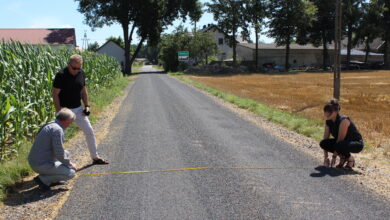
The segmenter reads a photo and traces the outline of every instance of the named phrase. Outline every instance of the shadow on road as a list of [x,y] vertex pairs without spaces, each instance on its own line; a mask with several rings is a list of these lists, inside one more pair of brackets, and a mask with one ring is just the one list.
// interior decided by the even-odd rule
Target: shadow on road
[[91,163],[91,164],[86,165],[78,169],[77,172],[79,172],[90,167],[94,166],[96,164]]
[[40,190],[36,184],[33,180],[29,180],[31,181],[27,181],[15,184],[9,191],[7,195],[7,198],[3,200],[4,205],[9,206],[18,206],[46,199],[51,197],[59,193],[64,192],[69,190],[66,188],[58,187],[60,188],[53,188],[49,191],[44,192]]
[[330,168],[323,166],[319,166],[314,169],[319,172],[309,174],[312,177],[323,177],[327,175],[333,177],[335,177],[343,175],[361,175],[361,173],[356,171],[349,171],[341,169],[334,168]]

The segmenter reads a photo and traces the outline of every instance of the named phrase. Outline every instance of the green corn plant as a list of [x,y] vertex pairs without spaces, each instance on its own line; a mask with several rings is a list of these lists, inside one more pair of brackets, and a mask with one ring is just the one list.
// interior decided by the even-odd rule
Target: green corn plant
[[66,49],[53,49],[47,46],[41,46],[25,45],[18,42],[6,43],[0,41],[0,151],[0,162],[15,155],[22,140],[31,139],[35,134],[41,125],[53,119],[55,112],[52,102],[51,91],[54,77],[58,71],[66,66],[69,57],[73,54],[77,53],[82,55],[84,60],[83,68],[86,73],[86,78],[88,89],[92,92],[104,87],[110,85],[113,80],[121,76],[120,67],[116,60],[111,57],[88,52],[82,53],[78,51]]

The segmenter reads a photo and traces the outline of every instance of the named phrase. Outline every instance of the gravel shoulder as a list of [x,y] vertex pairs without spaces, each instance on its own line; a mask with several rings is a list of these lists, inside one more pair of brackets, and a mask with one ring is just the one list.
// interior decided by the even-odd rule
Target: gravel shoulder
[[[37,188],[33,180],[34,175],[23,179],[20,183],[17,183],[8,197],[0,206],[0,219],[5,219],[9,220],[18,219],[52,219],[57,215],[58,211],[66,201],[71,191],[77,177],[71,180],[64,186],[60,186],[52,187],[51,191],[42,194]],[[106,107],[104,111],[99,114],[99,121],[93,125],[95,133],[98,147],[100,143],[107,135],[110,123],[117,113],[121,104],[130,92],[135,81],[131,81],[124,91],[124,95],[116,98],[110,105]],[[83,133],[79,131],[76,136],[70,140],[65,144],[65,148],[69,150],[72,155],[72,159],[77,165],[79,169],[89,167],[91,162]]]

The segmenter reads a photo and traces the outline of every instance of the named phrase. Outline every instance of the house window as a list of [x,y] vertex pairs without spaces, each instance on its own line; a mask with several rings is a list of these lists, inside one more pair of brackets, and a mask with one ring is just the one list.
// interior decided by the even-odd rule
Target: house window
[[218,41],[219,41],[219,45],[222,45],[223,43],[223,38],[219,38]]

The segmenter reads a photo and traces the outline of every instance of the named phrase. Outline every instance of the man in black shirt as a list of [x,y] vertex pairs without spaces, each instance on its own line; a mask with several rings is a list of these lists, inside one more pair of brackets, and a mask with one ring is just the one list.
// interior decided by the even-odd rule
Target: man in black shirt
[[[94,164],[108,164],[108,162],[99,157],[96,146],[96,140],[93,129],[87,116],[90,114],[90,107],[88,101],[88,94],[85,82],[85,74],[82,68],[83,61],[81,56],[76,54],[71,56],[67,66],[56,75],[53,84],[53,101],[57,113],[62,108],[66,107],[73,111],[76,115],[75,123],[81,128],[86,138],[89,151]],[[83,100],[84,106],[84,111],[80,101]]]

